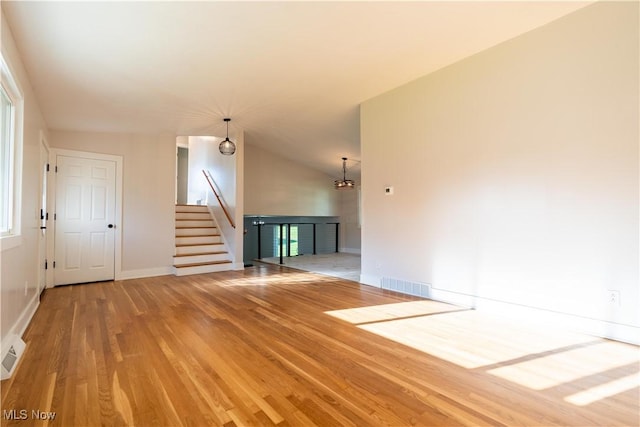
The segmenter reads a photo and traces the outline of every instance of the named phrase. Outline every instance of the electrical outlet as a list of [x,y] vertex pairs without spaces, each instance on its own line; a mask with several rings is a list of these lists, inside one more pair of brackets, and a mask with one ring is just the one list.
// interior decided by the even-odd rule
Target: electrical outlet
[[609,304],[613,306],[619,306],[620,304],[620,291],[618,290],[608,290],[607,293],[607,299]]

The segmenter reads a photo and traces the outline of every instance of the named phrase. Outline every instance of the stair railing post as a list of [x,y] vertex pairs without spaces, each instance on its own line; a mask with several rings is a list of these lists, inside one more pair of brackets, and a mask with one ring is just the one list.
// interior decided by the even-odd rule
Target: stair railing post
[[313,255],[315,255],[317,254],[316,245],[316,223],[313,223]]
[[258,259],[262,259],[261,252],[261,229],[262,225],[259,220],[257,226],[257,232],[258,250]]
[[279,235],[280,245],[280,263],[281,265],[285,263],[283,262],[284,242],[283,236],[284,228],[284,224],[281,223],[279,226],[279,231],[280,237]]

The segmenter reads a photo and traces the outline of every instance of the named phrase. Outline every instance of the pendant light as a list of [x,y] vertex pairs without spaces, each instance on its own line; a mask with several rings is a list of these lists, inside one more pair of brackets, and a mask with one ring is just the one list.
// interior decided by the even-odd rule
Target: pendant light
[[355,181],[348,179],[346,179],[346,163],[347,159],[346,157],[342,157],[343,163],[343,178],[340,180],[335,180],[334,183],[334,188],[338,190],[341,189],[354,189],[355,187]]
[[223,120],[226,122],[227,126],[227,132],[226,139],[222,141],[219,145],[219,150],[221,154],[226,155],[232,155],[234,154],[236,150],[236,146],[229,138],[228,134],[230,118],[224,118]]

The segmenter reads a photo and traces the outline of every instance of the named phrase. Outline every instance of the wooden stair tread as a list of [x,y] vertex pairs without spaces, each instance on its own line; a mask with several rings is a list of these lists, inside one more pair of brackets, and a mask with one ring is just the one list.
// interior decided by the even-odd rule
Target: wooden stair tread
[[[221,242],[218,242],[214,243],[178,243],[174,246],[179,247],[184,247],[199,246],[218,245],[222,246],[224,244]],[[178,236],[181,237],[191,237],[189,236]]]
[[219,234],[201,234],[197,235],[178,235],[174,236],[177,238],[190,237],[218,237],[221,235]]
[[[215,243],[178,243],[174,246],[179,247],[183,247],[200,246],[217,245],[221,245],[219,246],[225,245],[221,242],[217,242]],[[186,237],[184,236],[179,236],[182,237]]]
[[208,211],[176,211],[176,213],[190,214],[194,214],[200,216],[209,215],[210,217],[210,212]]
[[200,266],[215,265],[225,264],[229,264],[232,262],[229,260],[224,260],[222,261],[215,261],[196,263],[178,265],[174,265],[174,267],[178,269],[181,268],[196,267]]
[[[208,207],[203,205],[176,204],[175,211],[176,215],[174,224],[175,230],[175,244],[176,252],[195,252],[193,253],[175,253],[173,262],[180,265],[174,265],[174,274],[181,276],[201,272],[227,270],[234,264],[230,259],[214,261],[201,261],[204,259],[229,258],[230,254],[225,249],[225,245],[221,240],[222,236],[219,228],[212,217]],[[190,257],[202,257],[200,258],[188,258]]]
[[205,252],[189,254],[182,254],[174,255],[174,257],[180,257],[193,256],[212,255],[216,255],[228,253],[225,251],[216,251],[214,252]]

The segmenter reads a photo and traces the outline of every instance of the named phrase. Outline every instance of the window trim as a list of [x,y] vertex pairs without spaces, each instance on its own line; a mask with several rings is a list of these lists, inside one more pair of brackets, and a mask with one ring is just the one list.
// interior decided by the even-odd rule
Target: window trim
[[11,248],[19,246],[22,242],[21,212],[22,190],[23,154],[24,101],[24,97],[14,73],[4,55],[0,51],[0,83],[4,89],[13,105],[13,119],[12,148],[10,156],[11,172],[10,208],[11,228],[9,232],[0,236],[0,251],[4,251]]

